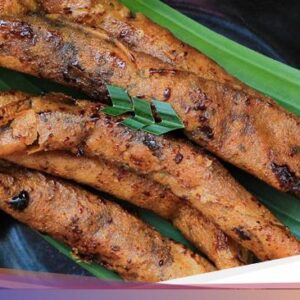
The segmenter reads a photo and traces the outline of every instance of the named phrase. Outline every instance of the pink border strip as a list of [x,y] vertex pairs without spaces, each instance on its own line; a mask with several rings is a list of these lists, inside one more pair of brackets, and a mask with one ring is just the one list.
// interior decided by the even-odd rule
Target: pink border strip
[[13,289],[141,289],[145,290],[154,289],[164,290],[189,289],[209,289],[207,290],[218,289],[226,290],[231,289],[239,289],[243,290],[248,289],[272,289],[270,290],[279,289],[300,289],[300,283],[287,283],[271,284],[265,283],[261,284],[210,284],[188,285],[173,285],[164,284],[130,283],[118,281],[108,281],[90,277],[67,275],[47,273],[28,272],[16,270],[0,269],[0,288]]

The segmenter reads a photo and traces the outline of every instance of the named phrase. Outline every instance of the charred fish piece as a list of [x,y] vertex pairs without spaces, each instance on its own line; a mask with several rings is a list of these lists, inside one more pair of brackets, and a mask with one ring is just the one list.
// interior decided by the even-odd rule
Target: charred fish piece
[[[29,155],[18,152],[17,154],[5,157],[5,159],[26,167],[42,171],[57,176],[77,181],[113,195],[119,198],[130,202],[140,207],[152,210],[161,216],[170,220],[185,236],[190,241],[201,251],[206,254],[219,269],[234,267],[251,261],[251,255],[227,237],[215,224],[210,221],[197,210],[188,205],[187,201],[176,196],[167,188],[155,182],[108,161],[77,156],[72,155],[66,152],[42,152]],[[2,122],[0,125],[6,124],[23,111],[32,108],[31,96],[20,92],[2,92],[0,95],[0,114]],[[62,104],[67,102],[69,110],[74,100],[68,98],[61,95],[51,95],[52,102],[48,101],[48,105],[51,103],[59,110],[63,110],[67,108]]]
[[181,70],[191,72],[203,78],[229,84],[237,88],[246,88],[246,86],[227,73],[218,65],[213,61],[198,51],[175,38],[170,32],[151,21],[143,15],[139,13],[134,14],[117,0],[96,0],[92,1],[88,0],[79,1],[75,0],[28,0],[24,2],[23,0],[2,0],[2,4],[0,4],[0,15],[14,15],[12,16],[23,15],[30,12],[38,12],[44,14],[59,15],[60,17],[73,22],[106,31],[111,37],[111,38],[121,42],[130,56],[134,59],[134,52],[140,52],[152,56]]
[[66,152],[55,151],[53,152],[41,152],[29,155],[26,153],[19,153],[9,156],[4,159],[25,167],[41,171],[60,177],[69,179],[92,187],[110,194],[116,197],[127,201],[139,207],[148,209],[169,220],[179,229],[184,236],[213,262],[218,269],[230,268],[242,265],[251,261],[251,255],[244,249],[235,243],[229,238],[213,223],[196,209],[189,205],[187,201],[176,196],[167,188],[150,179],[139,175],[134,172],[105,160],[72,155]]
[[[135,131],[123,126],[120,122],[123,118],[114,118],[102,113],[100,104],[82,100],[77,102],[59,95],[51,95],[27,99],[30,103],[30,108],[22,111],[6,125],[1,128],[0,137],[0,156],[4,157],[14,153],[27,151],[29,153],[59,150],[69,151],[78,155],[104,159],[120,166],[125,167],[158,183],[169,189],[178,197],[185,199],[229,236],[262,260],[284,257],[299,254],[300,250],[300,244],[276,218],[237,182],[230,175],[218,161],[196,146],[183,139],[176,139],[170,136],[154,136],[144,132]],[[178,161],[178,154],[183,158]]]
[[234,89],[225,84],[201,78],[192,73],[178,70],[171,65],[144,53],[135,52],[134,58],[113,38],[103,31],[61,20],[37,16],[27,17],[2,17],[0,21],[0,65],[71,86],[79,88],[91,97],[105,100],[107,83],[127,89],[130,95],[143,97],[147,99],[155,98],[170,103],[184,122],[185,128],[184,132],[190,139],[206,148],[223,159],[249,172],[280,190],[299,194],[300,186],[300,151],[297,151],[300,144],[300,125],[299,118],[287,112],[270,99]]
[[0,168],[0,209],[4,211],[19,221],[37,230],[49,235],[73,248],[74,252],[86,259],[91,259],[120,274],[124,279],[132,281],[152,282],[159,281],[212,271],[214,267],[205,259],[185,248],[181,245],[162,237],[160,234],[116,204],[105,200],[70,183],[36,172],[1,163]]

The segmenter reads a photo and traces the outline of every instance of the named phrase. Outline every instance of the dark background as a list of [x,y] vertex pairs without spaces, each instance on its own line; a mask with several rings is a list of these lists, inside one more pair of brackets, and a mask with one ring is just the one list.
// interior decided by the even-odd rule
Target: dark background
[[[251,0],[253,1],[242,0],[165,0],[167,3],[212,29],[244,45],[290,65],[296,67],[300,68],[300,43],[299,39],[300,19],[300,0],[273,1],[269,0]],[[59,253],[46,242],[36,233],[22,225],[17,223],[0,211],[0,268],[10,268],[61,273],[66,273],[88,275],[88,273]]]

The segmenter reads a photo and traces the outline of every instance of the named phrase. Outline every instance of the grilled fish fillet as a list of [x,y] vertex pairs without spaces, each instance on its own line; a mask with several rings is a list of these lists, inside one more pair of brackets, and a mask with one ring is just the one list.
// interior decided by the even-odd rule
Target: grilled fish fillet
[[184,122],[186,135],[195,142],[205,147],[220,157],[253,174],[278,189],[295,193],[300,192],[300,125],[299,118],[285,111],[271,100],[251,95],[239,90],[235,90],[224,84],[202,79],[194,74],[177,70],[171,65],[140,52],[134,52],[134,58],[117,42],[104,32],[68,22],[41,17],[30,16],[17,18],[2,17],[0,21],[0,65],[34,75],[50,79],[70,86],[79,87],[90,96],[99,99],[105,99],[101,96],[106,93],[105,84],[111,84],[126,88],[131,95],[157,99],[169,102],[177,112]]
[[214,270],[213,266],[205,259],[176,243],[163,237],[157,232],[129,213],[116,204],[102,199],[97,196],[82,189],[60,180],[34,172],[1,163],[0,170],[0,209],[22,222],[37,230],[45,233],[70,246],[84,257],[90,258],[117,272],[126,280],[152,282],[207,272]]
[[[172,220],[173,224],[199,249],[209,257],[219,269],[234,267],[242,264],[241,259],[247,264],[251,256],[227,238],[225,234],[197,210],[188,205],[184,200],[177,197],[170,190],[155,182],[138,175],[124,168],[116,166],[104,160],[73,156],[67,153],[57,152],[43,152],[30,155],[17,154],[4,158],[13,162],[58,176],[74,180],[80,183],[86,184],[105,192],[112,194],[117,197],[131,202],[136,205],[153,211],[163,217]],[[27,94],[12,92],[2,92],[0,95],[0,114],[2,122],[0,125],[6,124],[22,111],[30,108],[30,98]]]
[[203,78],[214,80],[232,85],[238,88],[244,87],[244,85],[224,71],[220,66],[198,51],[176,39],[171,33],[152,22],[139,13],[133,14],[123,5],[115,0],[60,0],[28,0],[24,2],[23,0],[3,0],[0,4],[0,15],[23,15],[29,12],[43,12],[49,14],[58,14],[67,19],[78,23],[88,25],[94,28],[99,28],[109,33],[114,39],[119,40],[134,51],[144,53],[153,56],[182,70],[192,72]]
[[243,265],[243,262],[248,263],[251,256],[248,254],[232,241],[217,227],[197,210],[186,203],[186,201],[177,197],[169,190],[155,182],[126,169],[100,159],[96,159],[83,157],[79,157],[63,152],[43,152],[30,155],[20,153],[5,157],[5,159],[28,168],[42,171],[57,176],[73,180],[90,186],[132,203],[140,207],[148,209],[169,220],[181,231],[183,235],[208,257],[215,264],[218,269],[230,268]]
[[277,219],[250,194],[232,178],[228,172],[213,158],[204,152],[198,147],[184,140],[164,136],[158,137],[142,132],[132,130],[120,124],[121,118],[114,118],[106,115],[101,112],[103,105],[82,100],[77,102],[63,98],[61,103],[57,95],[29,98],[25,101],[30,107],[22,111],[5,126],[0,129],[0,156],[26,151],[30,153],[45,151],[63,150],[90,157],[101,158],[127,168],[152,180],[168,188],[178,197],[186,199],[189,203],[222,229],[229,236],[244,247],[250,250],[259,258],[263,260],[290,256],[300,253],[300,244]]

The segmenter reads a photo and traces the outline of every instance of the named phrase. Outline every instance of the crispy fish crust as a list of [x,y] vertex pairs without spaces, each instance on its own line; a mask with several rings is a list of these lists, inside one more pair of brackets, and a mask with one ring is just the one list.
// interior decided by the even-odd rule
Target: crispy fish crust
[[57,152],[42,152],[29,155],[20,153],[5,157],[5,159],[28,168],[39,170],[53,175],[73,180],[79,183],[85,184],[105,192],[132,203],[140,207],[148,209],[169,220],[182,232],[184,236],[206,255],[220,269],[230,268],[243,265],[242,260],[248,263],[251,256],[248,254],[224,234],[217,226],[204,216],[196,209],[187,204],[185,200],[176,196],[167,188],[143,176],[140,176],[123,167],[115,165],[104,160],[84,157],[77,157],[68,153],[56,151]]
[[64,98],[59,102],[60,96],[53,95],[26,99],[30,104],[30,108],[20,112],[7,126],[2,127],[0,134],[0,155],[3,156],[23,151],[33,152],[63,150],[90,157],[98,157],[130,169],[153,180],[168,188],[177,196],[188,200],[190,204],[222,229],[226,234],[246,248],[250,250],[259,258],[263,260],[290,256],[300,253],[300,244],[278,220],[250,194],[232,178],[220,163],[197,147],[185,140],[164,136],[158,137],[146,133],[132,130],[120,124],[121,119],[111,117],[101,113],[102,104],[85,101],[75,101]]
[[[81,157],[71,155],[65,152],[43,152],[29,155],[19,153],[5,158],[11,161],[24,166],[46,172],[58,176],[74,180],[80,183],[86,184],[105,192],[112,194],[117,197],[128,201],[141,207],[152,210],[161,216],[170,220],[185,236],[189,240],[199,249],[209,257],[219,269],[229,268],[241,265],[241,259],[247,264],[252,256],[232,241],[217,227],[197,210],[188,205],[185,200],[176,196],[167,188],[147,178],[138,175],[125,168],[113,164],[104,160]],[[31,107],[30,96],[19,92],[2,92],[0,95],[0,114],[2,122],[0,125],[5,125],[19,113]],[[61,96],[57,96],[61,101]]]
[[235,90],[224,84],[202,79],[194,74],[177,70],[171,65],[140,52],[129,55],[122,45],[104,32],[68,22],[32,16],[17,18],[3,17],[0,21],[0,65],[79,88],[94,98],[103,99],[102,95],[106,93],[105,84],[112,84],[125,88],[132,95],[158,99],[169,102],[177,112],[184,122],[186,135],[194,141],[205,147],[220,157],[253,174],[280,190],[299,193],[300,187],[300,125],[299,118],[285,111],[272,101],[261,96],[248,94],[240,90]]
[[0,5],[0,15],[23,15],[29,12],[32,12],[37,11],[38,8],[40,8],[39,4],[34,0],[1,0]]
[[[60,180],[34,172],[1,163],[0,168],[0,209],[22,222],[37,230],[48,234],[72,247],[74,251],[86,258],[90,258],[117,272],[126,280],[152,282],[159,281],[212,271],[214,269],[208,261],[180,245],[163,237],[157,232],[129,213],[116,204],[105,200],[80,188]],[[22,197],[26,191],[28,203],[18,207],[10,202],[13,197]]]
[[49,14],[58,14],[71,21],[102,29],[109,33],[111,37],[121,41],[125,45],[135,51],[144,53],[153,56],[182,70],[192,72],[204,78],[230,84],[237,87],[243,87],[243,84],[228,74],[218,65],[206,56],[191,47],[176,39],[171,33],[152,22],[140,13],[133,14],[123,5],[117,1],[113,0],[54,0],[28,0],[24,2],[23,0],[2,0],[2,4],[0,4],[0,15],[23,15],[29,12],[41,12]]

